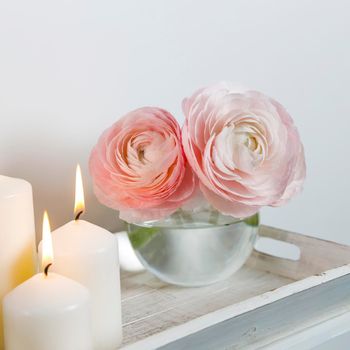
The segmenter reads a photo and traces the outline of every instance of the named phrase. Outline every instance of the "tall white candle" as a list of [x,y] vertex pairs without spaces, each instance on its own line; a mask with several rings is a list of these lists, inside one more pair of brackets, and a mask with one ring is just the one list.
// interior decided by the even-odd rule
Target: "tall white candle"
[[[92,326],[95,349],[102,350],[114,350],[121,344],[122,338],[121,306],[120,283],[118,253],[117,237],[106,230],[100,227],[83,220],[76,219],[59,228],[52,232],[52,236],[54,249],[55,263],[51,270],[77,281],[86,286],[90,292],[92,309]],[[75,211],[79,217],[84,209],[84,201],[80,169],[78,166],[77,170],[76,193],[76,200]],[[39,245],[39,253],[41,250],[41,245]]]
[[[35,253],[35,237],[34,216],[32,194],[32,188],[29,183],[21,179],[12,178],[0,175],[0,309],[4,295],[21,283],[33,275],[35,271],[34,257]],[[0,311],[0,349],[4,349],[3,336],[2,315]]]
[[44,250],[42,261],[46,267],[45,272],[36,275],[17,287],[4,298],[3,303],[4,325],[5,344],[6,350],[93,350],[91,331],[90,297],[87,288],[70,279],[48,271],[52,261],[50,253],[50,237],[48,220],[46,215],[45,220],[46,234],[47,238],[42,240],[49,249],[48,251]]
[[99,350],[113,350],[121,344],[122,336],[121,311],[121,302],[120,287],[116,237],[109,232],[84,220],[78,220],[69,222],[69,223],[52,232],[55,258],[55,264],[52,270],[75,280],[86,286],[89,290],[91,295],[93,333],[95,348]]

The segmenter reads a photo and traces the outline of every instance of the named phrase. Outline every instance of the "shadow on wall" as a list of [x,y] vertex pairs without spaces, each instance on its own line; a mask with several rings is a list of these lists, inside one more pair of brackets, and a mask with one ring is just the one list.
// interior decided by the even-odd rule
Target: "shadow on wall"
[[[3,149],[3,154],[7,155],[0,169],[0,173],[7,176],[22,178],[30,182],[33,188],[37,241],[41,236],[42,216],[45,209],[49,212],[52,230],[73,219],[75,175],[76,163],[79,161],[82,168],[85,196],[86,211],[81,218],[106,228],[112,232],[116,232],[122,230],[124,226],[123,222],[119,220],[117,212],[102,205],[98,202],[93,192],[91,180],[87,167],[88,159],[89,147],[80,147],[73,150],[71,146],[70,147],[62,145],[54,149],[49,147],[44,149],[40,145],[45,143],[30,139],[26,136],[25,143],[23,138],[19,138],[23,147],[17,144],[15,149]],[[26,148],[26,144],[31,145],[30,149]],[[64,155],[69,155],[65,161]],[[50,141],[47,145],[53,145]]]

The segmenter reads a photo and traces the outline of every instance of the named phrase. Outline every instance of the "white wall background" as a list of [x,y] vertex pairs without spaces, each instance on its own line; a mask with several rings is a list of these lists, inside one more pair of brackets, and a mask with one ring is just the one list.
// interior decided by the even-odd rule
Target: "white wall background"
[[131,109],[145,105],[163,106],[182,120],[181,99],[199,87],[222,80],[237,81],[247,86],[261,90],[281,101],[294,117],[303,139],[307,155],[308,177],[303,194],[283,208],[263,210],[262,218],[265,223],[350,244],[349,219],[350,95],[350,3],[346,1],[280,1],[276,0],[238,1],[184,1],[117,1],[107,0],[93,1],[1,0],[0,5],[0,173],[28,179],[34,187],[36,215],[40,218],[45,207],[49,210],[54,228],[72,218],[75,163],[80,162],[84,169],[88,195],[87,201],[88,219],[112,229],[120,227],[114,212],[98,205],[92,194],[87,169],[88,154],[99,134],[117,118]]

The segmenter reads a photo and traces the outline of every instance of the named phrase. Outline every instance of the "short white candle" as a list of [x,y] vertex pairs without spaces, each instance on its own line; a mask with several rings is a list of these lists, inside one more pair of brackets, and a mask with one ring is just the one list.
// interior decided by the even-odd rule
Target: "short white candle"
[[[17,287],[4,298],[3,303],[5,345],[6,350],[93,350],[91,331],[90,298],[87,288],[76,282],[63,276],[47,271],[51,263],[50,250],[50,234],[48,230],[47,239],[43,238],[43,242],[48,242],[49,252],[43,254],[43,264],[47,264],[46,273],[40,273],[36,275]],[[49,230],[47,215],[45,221],[44,227]]]
[[[121,344],[122,338],[120,280],[117,237],[106,230],[100,227],[83,220],[77,219],[68,223],[52,232],[55,260],[55,264],[51,267],[53,271],[73,279],[87,287],[90,292],[92,309],[92,325],[94,344],[94,348],[100,350],[114,350]],[[80,169],[78,166],[77,170],[76,193],[76,201],[75,210],[78,215],[84,210],[84,199]],[[41,245],[39,245],[39,253],[41,250]]]
[[[35,237],[34,216],[32,194],[32,188],[30,184],[24,180],[4,176],[0,175],[0,310],[3,297],[15,287],[32,276],[35,272]],[[3,338],[2,315],[0,311],[0,350],[3,349]]]

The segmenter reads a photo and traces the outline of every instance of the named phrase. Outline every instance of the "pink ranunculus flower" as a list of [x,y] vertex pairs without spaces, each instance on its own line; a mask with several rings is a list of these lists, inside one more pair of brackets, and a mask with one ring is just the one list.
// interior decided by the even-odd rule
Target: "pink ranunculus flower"
[[193,194],[197,185],[196,178],[185,157],[181,142],[181,130],[175,118],[168,112],[162,109],[153,107],[144,107],[131,112],[124,116],[102,134],[97,144],[92,150],[90,158],[90,170],[93,180],[95,193],[100,202],[107,206],[120,211],[120,217],[129,222],[138,222],[148,220],[160,219],[172,213],[186,202]]
[[186,118],[182,136],[185,153],[189,162],[200,181],[200,188],[207,199],[216,209],[225,214],[239,218],[246,217],[255,213],[264,205],[277,206],[283,204],[300,191],[305,178],[306,170],[303,147],[297,130],[288,112],[277,102],[271,98],[259,92],[232,88],[228,83],[222,83],[214,86],[196,91],[192,96],[183,100],[183,110]]

